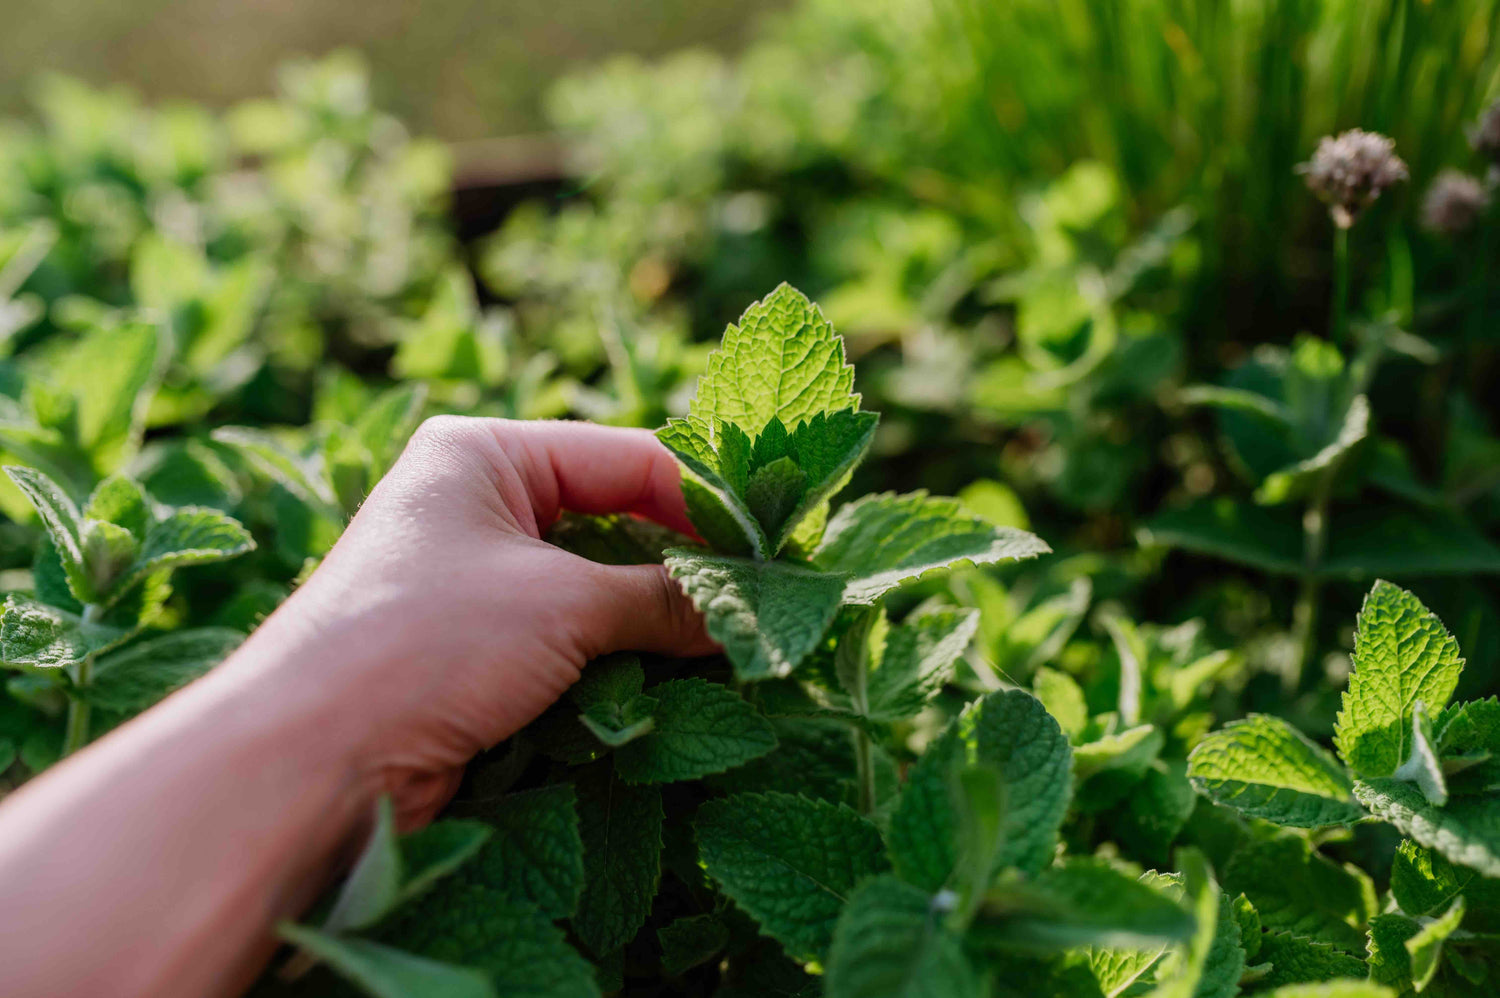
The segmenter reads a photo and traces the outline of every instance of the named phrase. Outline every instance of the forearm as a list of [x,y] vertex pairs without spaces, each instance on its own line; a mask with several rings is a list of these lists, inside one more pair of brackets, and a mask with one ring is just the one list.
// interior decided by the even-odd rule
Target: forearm
[[0,989],[9,997],[224,995],[246,985],[269,950],[274,921],[297,914],[327,880],[368,815],[376,781],[358,765],[356,722],[319,691],[318,641],[284,616],[215,672],[13,794],[0,808],[0,909],[10,927],[0,934]]

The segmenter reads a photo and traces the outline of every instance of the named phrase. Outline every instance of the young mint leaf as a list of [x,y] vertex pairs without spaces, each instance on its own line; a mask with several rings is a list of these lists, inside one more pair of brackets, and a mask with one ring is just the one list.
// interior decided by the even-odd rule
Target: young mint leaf
[[115,475],[104,479],[91,494],[83,510],[83,518],[108,522],[123,528],[139,541],[144,539],[153,519],[150,501],[140,486],[130,479],[123,476]]
[[594,713],[584,713],[579,716],[580,723],[597,739],[604,745],[611,748],[620,748],[647,736],[654,728],[655,723],[652,713],[657,705],[653,698],[638,696],[614,709],[603,706],[596,708]]
[[723,951],[730,941],[729,929],[719,915],[710,913],[678,918],[657,930],[658,943],[662,951],[662,969],[665,974],[675,977],[710,960]]
[[922,491],[901,495],[890,493],[867,496],[845,505],[832,517],[812,561],[817,569],[847,578],[843,599],[849,603],[870,603],[889,590],[928,571],[964,562],[983,564],[1034,557],[1052,550],[1041,540],[1028,532],[1008,527],[997,527],[963,509],[958,500],[933,497]]
[[1216,803],[1231,807],[1249,817],[1271,821],[1277,824],[1310,828],[1352,823],[1366,815],[1353,797],[1351,781],[1338,762],[1285,721],[1266,715],[1254,714],[1207,735],[1190,753],[1188,774],[1196,789]]
[[872,443],[878,420],[877,414],[851,410],[816,414],[795,428],[788,439],[787,447],[804,477],[806,484],[795,507],[768,534],[773,552],[780,552],[798,528],[844,486]]
[[621,779],[633,783],[664,783],[695,779],[725,771],[763,755],[776,747],[776,738],[769,722],[749,703],[729,688],[697,678],[666,681],[651,689],[653,726],[649,734],[615,752],[615,767]]
[[399,385],[381,393],[363,410],[351,428],[354,436],[372,458],[371,484],[386,472],[420,421],[427,394],[426,384],[418,382]]
[[1164,941],[1150,947],[1139,949],[1130,949],[1091,947],[1085,952],[1088,966],[1104,998],[1114,998],[1135,988],[1138,982],[1146,983],[1171,944]]
[[496,890],[450,878],[398,911],[379,926],[373,935],[377,941],[426,958],[476,968],[484,974],[498,995],[509,998],[599,998],[600,991],[592,969],[548,917],[532,906],[518,904]]
[[1350,402],[1336,436],[1311,456],[1273,472],[1262,481],[1255,494],[1256,501],[1265,504],[1277,504],[1306,495],[1314,486],[1316,480],[1340,462],[1349,451],[1367,436],[1370,418],[1370,408],[1366,396],[1358,395]]
[[496,890],[514,902],[536,904],[550,919],[573,917],[585,882],[584,854],[574,785],[564,783],[508,794],[479,809],[479,815],[494,832],[465,870],[462,879]]
[[157,570],[187,565],[204,564],[229,559],[254,549],[255,543],[248,531],[236,520],[214,509],[186,507],[174,510],[150,528],[134,561],[112,589],[112,596],[117,599],[123,591]]
[[807,489],[808,478],[791,457],[783,456],[762,466],[752,474],[745,488],[746,505],[768,538],[775,536],[800,502]]
[[3,469],[32,504],[46,529],[66,575],[68,586],[74,597],[82,603],[90,602],[93,596],[84,556],[82,532],[82,516],[73,501],[59,485],[40,471],[22,466],[8,465]]
[[1038,873],[1029,882],[1016,878],[1003,881],[986,895],[970,933],[982,947],[1039,952],[1058,952],[1081,946],[1148,947],[1160,942],[1181,942],[1193,937],[1195,916],[1162,892],[1098,859],[1072,858]]
[[1440,854],[1410,839],[1404,839],[1394,857],[1390,877],[1390,891],[1403,912],[1414,918],[1431,916],[1444,909],[1456,898],[1478,883],[1480,877],[1471,869],[1454,865]]
[[1421,931],[1421,922],[1400,913],[1392,912],[1378,915],[1371,920],[1368,928],[1367,955],[1369,979],[1376,984],[1394,986],[1402,996],[1415,995],[1412,959],[1407,946]]
[[399,949],[362,939],[339,936],[306,926],[283,923],[276,929],[282,938],[322,961],[373,998],[497,998],[497,994],[486,975],[482,971],[416,956]]
[[104,595],[108,594],[137,557],[140,545],[130,531],[123,527],[110,522],[85,518],[82,522],[81,539],[89,592],[95,595],[94,602],[105,602]]
[[54,384],[76,400],[76,441],[90,457],[94,470],[101,475],[118,469],[138,446],[154,382],[158,373],[159,336],[155,324],[131,321],[114,328],[102,328],[87,335],[72,348],[58,355],[56,365],[49,373]]
[[1286,985],[1264,993],[1265,998],[1398,998],[1397,992],[1381,985],[1363,980],[1346,979],[1318,983]]
[[786,793],[743,794],[702,804],[694,824],[703,866],[735,903],[758,921],[763,931],[777,939],[794,959],[821,960],[832,938],[835,921],[857,885],[888,866],[877,828],[849,808]]
[[813,303],[785,282],[764,299],[750,306],[737,324],[726,328],[720,348],[710,355],[704,375],[700,379],[687,419],[702,424],[732,423],[750,434],[758,434],[773,417],[792,428],[818,414],[859,408],[860,396],[853,392],[854,369],[845,362],[843,342]]
[[840,577],[781,562],[766,562],[707,554],[686,549],[668,551],[667,568],[705,618],[707,633],[722,645],[739,679],[749,681],[785,676],[791,673],[822,639],[839,606],[844,584]]
[[1408,756],[1392,774],[1392,778],[1413,783],[1418,787],[1429,802],[1435,806],[1441,806],[1448,801],[1448,791],[1441,764],[1434,746],[1436,740],[1423,702],[1419,699],[1413,706],[1411,725],[1411,742]]
[[715,447],[710,433],[705,426],[694,421],[674,419],[657,432],[657,437],[675,456],[685,471],[682,488],[690,519],[700,535],[716,550],[735,555],[767,557],[772,550],[763,528],[747,506],[744,496],[748,483],[749,442],[743,431],[731,424],[719,424],[719,452]]
[[1157,985],[1146,994],[1151,998],[1231,998],[1238,993],[1245,962],[1240,926],[1228,897],[1221,892],[1203,855],[1195,849],[1184,849],[1178,854],[1184,900],[1195,922],[1193,935],[1182,948],[1178,957],[1162,966]]
[[1465,796],[1489,793],[1500,786],[1500,701],[1492,698],[1452,705],[1439,715],[1433,726],[1437,734],[1437,749],[1448,790],[1455,795]]
[[607,762],[584,774],[577,780],[579,833],[583,846],[584,888],[571,923],[579,939],[598,957],[606,956],[630,941],[645,923],[660,880],[663,812],[660,788],[653,786],[637,786],[620,782]]
[[1035,698],[1018,689],[992,693],[970,705],[926,751],[911,770],[887,831],[895,871],[903,878],[931,892],[947,886],[957,860],[958,819],[951,788],[956,770],[969,762],[995,767],[1004,779],[1007,800],[995,872],[1012,865],[1029,874],[1040,870],[1051,859],[1071,797],[1071,749],[1059,726]]
[[1033,679],[1033,693],[1069,736],[1071,740],[1076,740],[1088,725],[1089,715],[1085,694],[1075,679],[1068,674],[1052,668],[1043,667],[1036,670]]
[[1289,831],[1278,831],[1264,838],[1248,842],[1235,852],[1223,870],[1225,890],[1244,894],[1254,906],[1261,921],[1267,929],[1288,931],[1332,944],[1351,952],[1359,952],[1363,945],[1362,927],[1376,909],[1374,891],[1367,877],[1353,867],[1336,865],[1315,851],[1306,837]]
[[375,820],[371,833],[354,867],[341,887],[333,905],[322,926],[323,931],[332,934],[361,929],[373,924],[394,908],[400,899],[403,876],[403,865],[395,828],[393,807],[389,796],[382,796],[377,804]]
[[1262,938],[1258,961],[1270,964],[1271,970],[1258,982],[1265,987],[1278,988],[1284,985],[1324,982],[1336,978],[1363,978],[1367,972],[1364,961],[1327,943],[1289,932],[1267,931]]
[[[1157,758],[1165,744],[1165,735],[1153,724],[1141,724],[1094,739],[1073,749],[1074,775],[1081,783],[1101,774],[1110,773],[1125,774],[1130,784],[1146,771]],[[1102,806],[1110,806],[1114,801],[1109,800],[1096,803]]]
[[309,466],[309,462],[288,450],[277,438],[263,431],[244,427],[221,427],[213,431],[212,438],[215,442],[228,447],[259,473],[286,490],[298,499],[320,511],[336,511],[338,501],[329,484]]
[[1404,947],[1410,956],[1413,984],[1417,991],[1424,990],[1437,972],[1445,940],[1458,929],[1465,913],[1465,903],[1463,897],[1454,900],[1447,911],[1422,925],[1417,933],[1404,941]]
[[829,953],[826,991],[828,998],[981,998],[987,992],[980,976],[965,953],[961,939],[946,926],[947,912],[940,900],[886,873],[867,881],[855,891],[839,916]]
[[95,662],[92,679],[84,694],[91,703],[102,708],[127,714],[142,711],[209,670],[229,655],[246,638],[242,632],[227,628],[207,627],[182,630],[139,641],[99,656]]
[[1334,742],[1343,760],[1358,774],[1365,777],[1390,777],[1411,752],[1410,717],[1418,700],[1434,711],[1445,707],[1456,685],[1463,666],[1457,644],[1439,620],[1414,595],[1388,582],[1378,580],[1366,599],[1356,624],[1354,666],[1335,726]]
[[889,721],[903,720],[917,714],[952,677],[955,664],[965,651],[978,627],[978,611],[938,607],[915,613],[888,631],[878,663],[869,674],[866,686],[867,707],[864,714],[872,720]]
[[1440,808],[1432,806],[1415,785],[1392,779],[1373,779],[1354,783],[1354,794],[1374,816],[1390,823],[1407,836],[1436,851],[1455,863],[1476,870],[1487,877],[1500,877],[1500,797],[1459,797]]
[[120,644],[132,633],[126,629],[92,621],[66,611],[15,595],[7,597],[0,620],[0,660],[7,664],[47,668],[70,667]]

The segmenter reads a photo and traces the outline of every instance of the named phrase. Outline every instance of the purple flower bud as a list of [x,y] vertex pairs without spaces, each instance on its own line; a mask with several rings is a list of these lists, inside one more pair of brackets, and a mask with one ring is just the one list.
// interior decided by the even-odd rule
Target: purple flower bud
[[1305,176],[1308,188],[1328,205],[1334,223],[1342,228],[1350,227],[1364,209],[1374,202],[1385,189],[1409,178],[1406,165],[1394,152],[1394,140],[1380,134],[1353,129],[1334,137],[1323,137],[1309,162],[1299,165],[1297,170]]

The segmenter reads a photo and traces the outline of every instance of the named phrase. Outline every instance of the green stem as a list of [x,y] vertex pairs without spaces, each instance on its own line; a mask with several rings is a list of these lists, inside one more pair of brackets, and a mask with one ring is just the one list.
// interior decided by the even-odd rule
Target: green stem
[[861,814],[870,815],[874,811],[876,794],[873,749],[869,736],[862,727],[856,727],[855,732],[855,750],[858,786],[858,806]]
[[1349,230],[1346,226],[1336,224],[1334,238],[1334,279],[1330,333],[1331,341],[1342,348],[1346,345],[1349,277],[1349,251],[1348,246]]
[[1326,548],[1329,504],[1334,476],[1338,466],[1337,462],[1323,472],[1316,485],[1312,500],[1303,518],[1304,536],[1304,563],[1300,586],[1293,614],[1293,631],[1296,647],[1295,667],[1287,678],[1293,690],[1301,687],[1309,664],[1315,656],[1318,611],[1322,582],[1317,574]]
[[[90,733],[91,705],[84,695],[91,682],[95,656],[91,654],[83,657],[72,674],[74,689],[69,699],[62,756],[71,755],[88,744]],[[85,623],[93,623],[101,613],[101,608],[93,603],[84,607],[83,619]]]

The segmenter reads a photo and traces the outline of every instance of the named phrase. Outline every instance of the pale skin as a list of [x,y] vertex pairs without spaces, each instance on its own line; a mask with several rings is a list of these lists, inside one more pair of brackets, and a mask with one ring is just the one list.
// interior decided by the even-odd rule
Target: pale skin
[[560,511],[635,513],[688,532],[674,461],[648,432],[584,425],[440,417],[426,422],[315,574],[221,667],[9,795],[0,807],[0,991],[10,998],[53,998],[233,995],[247,987],[275,949],[273,926],[305,908],[357,851],[377,797],[390,792],[404,830],[428,822],[451,796],[469,758],[517,731],[566,690],[589,659],[619,649],[689,656],[713,651],[699,618],[660,566],[601,567],[540,540]]

